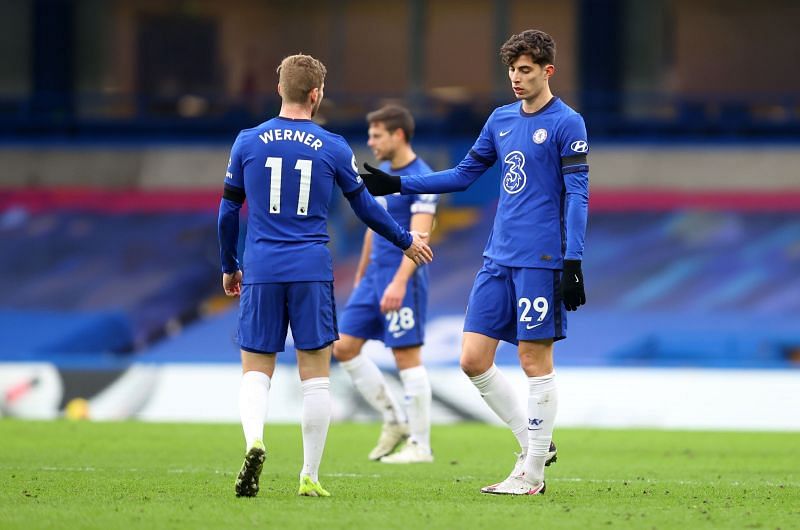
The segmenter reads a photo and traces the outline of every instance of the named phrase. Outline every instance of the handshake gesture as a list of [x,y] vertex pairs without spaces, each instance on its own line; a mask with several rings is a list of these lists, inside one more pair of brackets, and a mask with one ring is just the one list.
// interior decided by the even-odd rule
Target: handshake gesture
[[429,233],[421,233],[414,231],[409,232],[413,237],[411,245],[402,252],[418,266],[432,262],[433,254],[432,250],[427,243],[429,239]]

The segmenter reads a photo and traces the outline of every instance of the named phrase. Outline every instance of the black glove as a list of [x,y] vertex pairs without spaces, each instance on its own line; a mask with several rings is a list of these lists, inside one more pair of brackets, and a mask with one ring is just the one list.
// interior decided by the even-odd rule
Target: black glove
[[560,294],[567,310],[572,311],[577,310],[579,306],[585,304],[586,298],[584,288],[584,282],[582,273],[580,260],[564,260],[563,265],[563,272],[560,287]]
[[364,162],[364,166],[368,173],[359,175],[363,180],[370,194],[377,196],[390,195],[401,191],[401,187],[400,176],[391,175]]

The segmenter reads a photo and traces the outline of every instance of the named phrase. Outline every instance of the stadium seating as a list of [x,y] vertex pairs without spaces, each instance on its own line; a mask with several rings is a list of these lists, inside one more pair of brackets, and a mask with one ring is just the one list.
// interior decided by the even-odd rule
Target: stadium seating
[[176,212],[108,211],[95,207],[40,209],[10,200],[8,191],[4,196],[5,207],[0,212],[0,243],[5,250],[0,258],[0,271],[6,279],[7,287],[0,292],[0,326],[4,358],[34,358],[39,355],[51,358],[72,353],[131,352],[165,333],[165,327],[190,318],[217,286],[218,257],[215,240],[216,219],[213,211]]
[[[778,368],[791,365],[786,353],[791,345],[800,344],[800,332],[794,318],[800,305],[800,279],[796,274],[800,260],[800,224],[791,213],[715,211],[692,209],[650,213],[598,211],[590,216],[585,269],[589,304],[576,313],[569,314],[569,339],[558,346],[559,365],[600,366],[677,366]],[[471,226],[450,232],[435,248],[436,260],[431,265],[431,314],[434,320],[462,315],[490,224],[494,208],[486,207]],[[160,361],[230,361],[235,358],[236,309],[232,307],[228,312],[196,322],[181,335],[164,341],[143,354],[144,359]],[[341,307],[349,293],[355,256],[337,256],[337,299]],[[516,364],[516,348],[502,343],[498,351],[498,363]],[[445,363],[456,365],[459,343],[451,340],[448,347],[452,350]],[[279,360],[293,363],[291,351]],[[449,336],[457,336],[460,329],[454,329]]]

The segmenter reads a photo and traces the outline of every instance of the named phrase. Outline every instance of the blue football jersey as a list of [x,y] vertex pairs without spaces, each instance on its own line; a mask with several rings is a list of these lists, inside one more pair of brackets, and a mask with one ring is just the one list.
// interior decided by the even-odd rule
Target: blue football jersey
[[[377,201],[382,204],[397,223],[409,231],[411,216],[416,213],[424,213],[435,214],[439,198],[434,194],[402,195],[398,193],[381,197],[376,197]],[[397,267],[402,260],[403,254],[401,250],[382,236],[375,234],[372,244],[372,249],[370,257],[371,262],[383,266]],[[430,173],[431,169],[426,163],[419,158],[415,158],[412,162],[402,168],[392,168],[390,162],[384,162],[379,166],[381,170],[394,175]]]
[[504,266],[517,267],[561,269],[564,259],[582,259],[588,202],[588,170],[587,155],[589,148],[583,117],[555,96],[536,113],[523,112],[521,101],[497,108],[488,119],[467,157],[454,169],[431,174],[403,177],[401,184],[403,194],[463,190],[495,163],[501,164],[500,196],[492,231],[484,251],[485,256]]
[[248,227],[243,260],[243,283],[259,283],[310,281],[333,281],[332,259],[328,247],[327,216],[334,186],[338,185],[345,194],[356,192],[363,187],[353,152],[343,138],[326,130],[310,120],[275,117],[253,128],[241,131],[233,145],[225,185],[244,189],[248,204]]

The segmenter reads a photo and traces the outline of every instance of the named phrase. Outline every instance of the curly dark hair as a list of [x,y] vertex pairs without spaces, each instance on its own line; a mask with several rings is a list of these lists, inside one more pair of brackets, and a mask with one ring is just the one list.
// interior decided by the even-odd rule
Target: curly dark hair
[[530,55],[534,63],[544,66],[550,64],[554,64],[556,51],[556,47],[555,42],[549,34],[539,30],[530,29],[517,34],[512,35],[500,48],[500,54],[503,64],[508,67],[522,55],[526,54]]

